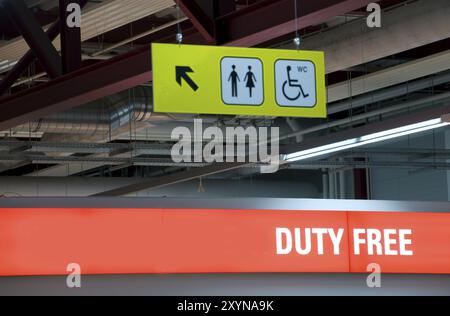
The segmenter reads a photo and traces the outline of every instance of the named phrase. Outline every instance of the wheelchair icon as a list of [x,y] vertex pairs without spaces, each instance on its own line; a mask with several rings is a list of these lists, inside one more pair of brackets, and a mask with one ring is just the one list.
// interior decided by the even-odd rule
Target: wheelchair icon
[[[310,94],[305,93],[302,87],[298,82],[299,81],[295,79],[291,79],[290,73],[292,69],[292,67],[291,66],[287,66],[287,74],[288,80],[286,80],[283,84],[282,88],[282,92],[285,98],[291,101],[295,101],[299,99],[301,95],[303,98],[307,98]],[[293,91],[289,91],[291,96],[289,96],[286,90],[287,87],[292,88],[296,88],[294,89],[288,89]],[[293,96],[296,90],[297,94]]]

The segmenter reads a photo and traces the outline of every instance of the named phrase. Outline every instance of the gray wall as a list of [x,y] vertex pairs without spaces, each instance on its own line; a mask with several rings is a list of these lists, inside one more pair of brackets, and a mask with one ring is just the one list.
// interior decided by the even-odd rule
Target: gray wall
[[[294,178],[286,180],[278,179],[268,181],[263,178],[246,179],[226,179],[222,180],[206,179],[202,180],[204,192],[199,192],[199,180],[191,181],[164,188],[132,194],[129,196],[156,197],[266,197],[321,198],[319,179],[303,178]],[[0,194],[7,194],[7,196],[44,197],[86,196],[143,180],[142,178],[101,178],[59,177],[50,178],[32,177],[0,177]]]
[[[370,171],[371,185],[371,198],[375,200],[407,200],[436,201],[449,201],[449,177],[447,170],[420,169],[414,168],[375,168]],[[415,136],[405,137],[400,141],[391,142],[383,144],[382,148],[402,149],[415,148],[430,148],[446,148],[445,143],[445,134],[440,131],[434,131]],[[374,161],[405,161],[406,158],[392,155],[379,155]]]
[[228,274],[218,275],[129,275],[105,276],[83,276],[81,282],[81,288],[69,289],[66,285],[66,277],[12,277],[0,278],[0,295],[165,295],[188,296],[192,295],[207,296],[220,296],[259,295],[272,296],[297,295],[450,295],[450,275],[391,275],[387,274],[381,276],[381,288],[369,288],[366,284],[366,275],[358,274]]

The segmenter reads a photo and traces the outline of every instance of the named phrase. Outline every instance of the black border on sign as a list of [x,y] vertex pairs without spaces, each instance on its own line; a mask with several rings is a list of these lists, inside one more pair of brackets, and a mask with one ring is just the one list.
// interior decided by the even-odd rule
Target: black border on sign
[[[233,106],[253,106],[253,107],[257,106],[261,106],[264,104],[265,100],[265,92],[264,71],[264,64],[262,60],[260,58],[256,57],[249,57],[229,56],[223,56],[220,60],[220,65],[219,63],[220,71],[220,84],[221,98],[222,102],[226,105]],[[222,80],[222,60],[226,58],[230,58],[249,59],[255,59],[259,60],[262,66],[262,88],[263,98],[261,103],[257,104],[233,104],[225,102],[223,97]]]
[[[313,61],[309,60],[299,59],[286,59],[280,58],[275,60],[274,65],[274,95],[275,103],[280,107],[289,108],[293,108],[312,109],[316,107],[318,102],[317,99],[317,93],[318,95],[317,86],[317,69],[316,65]],[[277,96],[277,90],[276,69],[276,65],[278,61],[291,61],[296,62],[300,61],[305,62],[309,62],[313,64],[314,68],[315,93],[315,103],[314,105],[310,107],[302,106],[295,106],[281,105],[278,103]]]

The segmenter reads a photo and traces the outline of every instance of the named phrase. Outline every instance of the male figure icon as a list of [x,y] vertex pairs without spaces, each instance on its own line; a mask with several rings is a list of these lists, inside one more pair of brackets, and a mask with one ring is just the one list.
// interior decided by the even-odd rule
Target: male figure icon
[[263,71],[263,64],[261,60],[257,58],[241,57],[223,57],[220,61],[220,94],[223,104],[233,106],[261,106],[264,102],[264,88],[263,84],[264,80]]
[[228,81],[232,80],[231,81],[232,95],[232,97],[238,97],[238,93],[237,84],[238,80],[240,83],[240,79],[238,74],[236,71],[236,66],[234,65],[232,65],[232,71],[229,76]]

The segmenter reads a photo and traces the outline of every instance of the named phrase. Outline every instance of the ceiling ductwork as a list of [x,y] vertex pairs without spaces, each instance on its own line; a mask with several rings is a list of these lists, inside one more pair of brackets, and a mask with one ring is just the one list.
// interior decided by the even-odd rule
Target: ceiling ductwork
[[107,134],[130,122],[147,122],[151,119],[162,121],[165,120],[171,120],[172,118],[165,114],[161,115],[152,113],[153,106],[152,101],[152,92],[150,87],[137,87],[135,88],[94,102],[78,108],[56,114],[52,116],[18,126],[9,131],[13,133],[21,132],[36,133],[65,133],[91,135],[99,133]]
[[[303,39],[301,49],[325,51],[327,74],[379,59],[445,39],[450,37],[450,29],[448,25],[448,17],[450,13],[450,2],[446,0],[416,0],[409,3],[383,11],[381,28],[368,28],[365,18],[354,20],[323,31],[318,32]],[[284,49],[295,49],[295,45],[290,40],[289,44],[277,46]]]
[[[84,11],[82,17],[81,40],[82,42],[113,30],[132,22],[174,6],[175,4],[173,0],[106,0],[98,3],[90,2]],[[0,54],[2,58],[12,61],[18,60],[26,53],[29,48],[27,44],[23,38],[18,38],[6,42],[0,46]],[[60,50],[60,40],[58,36],[53,42],[56,49]],[[43,28],[48,29],[48,26]]]

